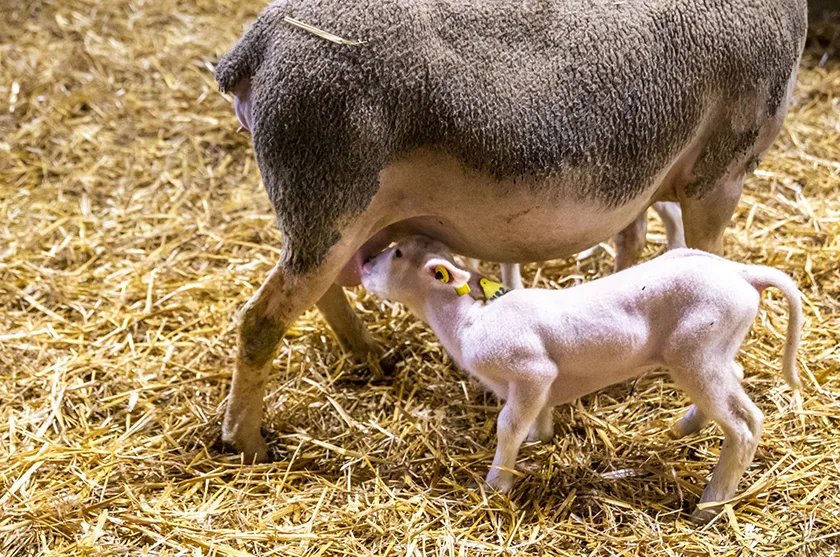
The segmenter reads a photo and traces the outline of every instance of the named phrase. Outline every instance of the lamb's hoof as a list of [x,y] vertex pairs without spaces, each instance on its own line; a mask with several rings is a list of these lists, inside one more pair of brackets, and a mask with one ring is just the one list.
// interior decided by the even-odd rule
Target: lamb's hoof
[[513,475],[508,472],[493,470],[488,475],[486,482],[487,486],[493,490],[500,493],[505,494],[509,493],[513,487]]
[[553,424],[552,423],[552,428],[541,431],[536,428],[532,428],[529,432],[527,438],[527,442],[535,442],[550,443],[553,439],[555,435]]
[[668,436],[672,439],[680,439],[690,434],[687,430],[686,432],[681,421],[677,421],[670,426],[668,430]]

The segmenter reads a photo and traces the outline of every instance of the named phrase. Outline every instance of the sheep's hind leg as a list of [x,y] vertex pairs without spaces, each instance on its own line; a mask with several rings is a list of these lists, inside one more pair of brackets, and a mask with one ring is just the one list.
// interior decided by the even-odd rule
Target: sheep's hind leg
[[645,211],[629,225],[615,236],[616,253],[614,271],[617,272],[635,265],[640,259],[646,243],[647,219]]
[[351,307],[342,287],[333,283],[317,303],[317,307],[327,321],[343,349],[348,352],[359,362],[363,362],[371,358],[379,359],[385,350],[372,338],[365,325]]
[[348,260],[360,243],[354,244],[350,240],[335,248],[326,262],[305,273],[295,272],[281,263],[277,264],[257,291],[244,307],[239,328],[238,348],[228,401],[222,427],[222,441],[235,447],[244,457],[246,462],[265,462],[268,457],[266,444],[260,432],[265,386],[272,364],[277,346],[288,328],[299,315],[319,301],[331,289],[341,267]]
[[724,247],[724,232],[732,217],[741,195],[744,174],[739,172],[733,177],[722,180],[711,192],[700,198],[686,198],[681,201],[681,206],[685,231],[685,240],[688,247],[699,249],[718,255],[723,255]]
[[701,155],[693,165],[690,173],[691,179],[676,185],[675,190],[682,214],[686,246],[699,249],[723,256],[725,229],[730,222],[741,196],[743,183],[747,175],[751,174],[763,156],[771,146],[782,126],[795,78],[795,71],[791,76],[787,91],[779,109],[772,115],[764,115],[755,120],[755,108],[752,104],[729,107],[730,125],[719,126],[707,139]]

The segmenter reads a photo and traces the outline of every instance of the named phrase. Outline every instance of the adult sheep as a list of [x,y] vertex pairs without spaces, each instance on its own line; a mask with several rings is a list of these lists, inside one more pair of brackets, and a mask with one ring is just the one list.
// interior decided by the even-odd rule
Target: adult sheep
[[721,254],[723,231],[739,200],[743,179],[756,166],[782,126],[806,32],[806,0],[359,0],[283,0],[267,7],[243,37],[218,63],[216,75],[221,91],[234,93],[237,116],[251,132],[260,171],[282,232],[282,258],[243,310],[235,368],[221,435],[250,461],[265,461],[268,452],[260,431],[264,387],[275,350],[289,324],[316,302],[344,346],[359,355],[379,350],[346,301],[341,287],[359,284],[362,263],[400,236],[420,233],[441,241],[465,256],[504,262],[537,261],[567,256],[633,227],[648,206],[657,201],[677,201],[681,208],[687,246]]

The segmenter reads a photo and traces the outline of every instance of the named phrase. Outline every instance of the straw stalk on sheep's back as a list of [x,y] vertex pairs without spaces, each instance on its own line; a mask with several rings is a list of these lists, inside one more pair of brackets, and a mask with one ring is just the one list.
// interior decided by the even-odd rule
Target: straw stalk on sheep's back
[[[417,232],[435,238],[465,256],[505,262],[546,260],[571,254],[625,230],[632,234],[634,224],[656,200],[680,203],[687,245],[721,254],[723,232],[739,200],[743,178],[756,166],[783,124],[806,31],[805,0],[566,0],[562,1],[294,0],[272,3],[217,67],[220,89],[235,93],[237,115],[251,133],[260,170],[283,235],[283,256],[243,311],[237,359],[222,435],[250,460],[266,460],[266,445],[260,433],[264,387],[274,351],[286,328],[306,309],[317,303],[344,346],[359,355],[377,353],[377,347],[347,303],[340,285],[358,285],[362,263],[398,237]],[[334,43],[302,28],[295,20],[334,34]]]

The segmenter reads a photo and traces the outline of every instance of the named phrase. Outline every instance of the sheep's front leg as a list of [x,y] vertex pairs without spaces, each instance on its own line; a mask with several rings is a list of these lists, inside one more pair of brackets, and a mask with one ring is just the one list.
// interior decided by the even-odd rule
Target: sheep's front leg
[[498,443],[495,457],[487,477],[486,482],[489,486],[501,492],[509,492],[513,485],[513,471],[520,448],[533,424],[546,404],[550,384],[535,382],[528,383],[520,382],[512,382],[509,388],[507,401],[499,415],[497,425],[497,431]]
[[617,272],[635,265],[640,259],[646,244],[647,220],[646,213],[644,212],[629,225],[615,236],[616,253],[614,271]]
[[682,222],[682,213],[679,204],[675,202],[657,202],[652,206],[662,221],[666,232],[667,244],[667,249],[669,250],[686,247],[685,235]]
[[[521,269],[520,264],[502,263],[500,266],[502,283],[510,289],[522,289],[524,286],[521,274]],[[467,266],[477,273],[480,273],[480,260],[473,258],[467,258]]]

